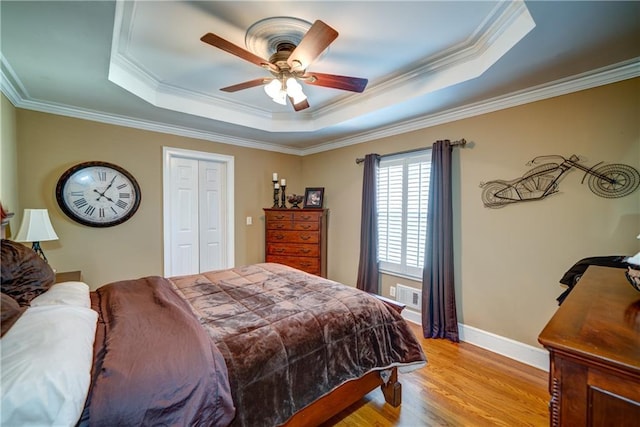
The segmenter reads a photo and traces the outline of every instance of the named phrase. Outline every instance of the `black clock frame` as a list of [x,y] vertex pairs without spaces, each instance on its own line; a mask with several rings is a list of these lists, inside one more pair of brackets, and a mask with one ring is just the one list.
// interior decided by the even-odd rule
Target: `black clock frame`
[[[71,219],[79,223],[87,226],[101,228],[110,227],[121,224],[128,220],[135,214],[139,207],[141,200],[141,194],[140,187],[133,175],[123,168],[117,165],[111,163],[100,161],[88,161],[76,165],[70,168],[62,174],[57,183],[56,188],[56,199],[58,204],[64,213]],[[77,216],[75,212],[68,208],[64,201],[63,191],[66,184],[70,177],[78,171],[90,167],[97,167],[95,166],[113,169],[126,176],[131,182],[134,188],[136,196],[131,209],[125,216],[115,221],[99,223],[89,221],[82,217]]]

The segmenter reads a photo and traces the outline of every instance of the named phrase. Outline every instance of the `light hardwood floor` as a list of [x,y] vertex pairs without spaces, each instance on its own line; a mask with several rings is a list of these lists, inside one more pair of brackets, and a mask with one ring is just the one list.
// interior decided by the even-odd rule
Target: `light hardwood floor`
[[[543,371],[464,342],[456,344],[446,340],[420,339],[428,360],[427,366],[411,373],[399,375],[402,386],[402,405],[396,409],[385,403],[381,391],[377,388],[356,404],[329,420],[323,427],[376,426],[380,427],[391,426],[414,427],[423,426],[549,426],[548,405],[547,373]],[[417,337],[422,338],[419,325],[411,324]]]

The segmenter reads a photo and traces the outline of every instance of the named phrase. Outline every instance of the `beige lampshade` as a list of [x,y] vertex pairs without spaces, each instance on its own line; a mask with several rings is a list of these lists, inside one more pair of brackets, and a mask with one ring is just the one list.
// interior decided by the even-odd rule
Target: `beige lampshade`
[[24,212],[22,222],[19,230],[14,241],[21,242],[35,242],[57,240],[59,239],[53,228],[49,217],[47,209],[25,209]]

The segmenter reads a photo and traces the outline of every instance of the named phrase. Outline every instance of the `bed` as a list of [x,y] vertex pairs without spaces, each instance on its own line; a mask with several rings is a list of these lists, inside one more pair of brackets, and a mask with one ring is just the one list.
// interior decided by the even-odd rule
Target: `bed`
[[[19,313],[2,338],[2,425],[18,422],[22,425],[142,425],[239,426],[318,425],[380,385],[389,404],[399,406],[402,395],[397,373],[422,367],[427,362],[423,351],[400,313],[378,298],[347,286],[278,264],[266,263],[173,278],[148,277],[111,283],[89,293],[87,285],[79,282],[51,284],[39,293],[31,282],[28,301],[19,297],[21,287],[16,285],[16,274],[5,274],[5,243],[3,239],[3,330],[6,298],[13,299]],[[19,263],[8,270],[19,271],[25,263]],[[51,347],[63,347],[60,354]],[[55,365],[54,374],[45,371]]]

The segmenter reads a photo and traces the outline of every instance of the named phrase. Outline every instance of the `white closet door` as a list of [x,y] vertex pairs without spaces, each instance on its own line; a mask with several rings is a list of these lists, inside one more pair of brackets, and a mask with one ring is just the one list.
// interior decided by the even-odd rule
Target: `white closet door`
[[199,213],[200,261],[199,272],[221,269],[226,266],[223,226],[225,222],[223,217],[222,208],[224,204],[221,190],[225,187],[223,182],[224,172],[224,165],[216,162],[199,161],[199,194],[200,206]]
[[170,275],[185,275],[199,272],[199,207],[198,180],[199,172],[198,160],[173,157],[170,165],[171,204],[170,208],[171,214],[171,270]]
[[166,277],[193,274],[218,269],[234,267],[234,224],[233,220],[234,194],[234,162],[231,156],[164,147],[163,152],[164,162],[163,173],[164,271]]

